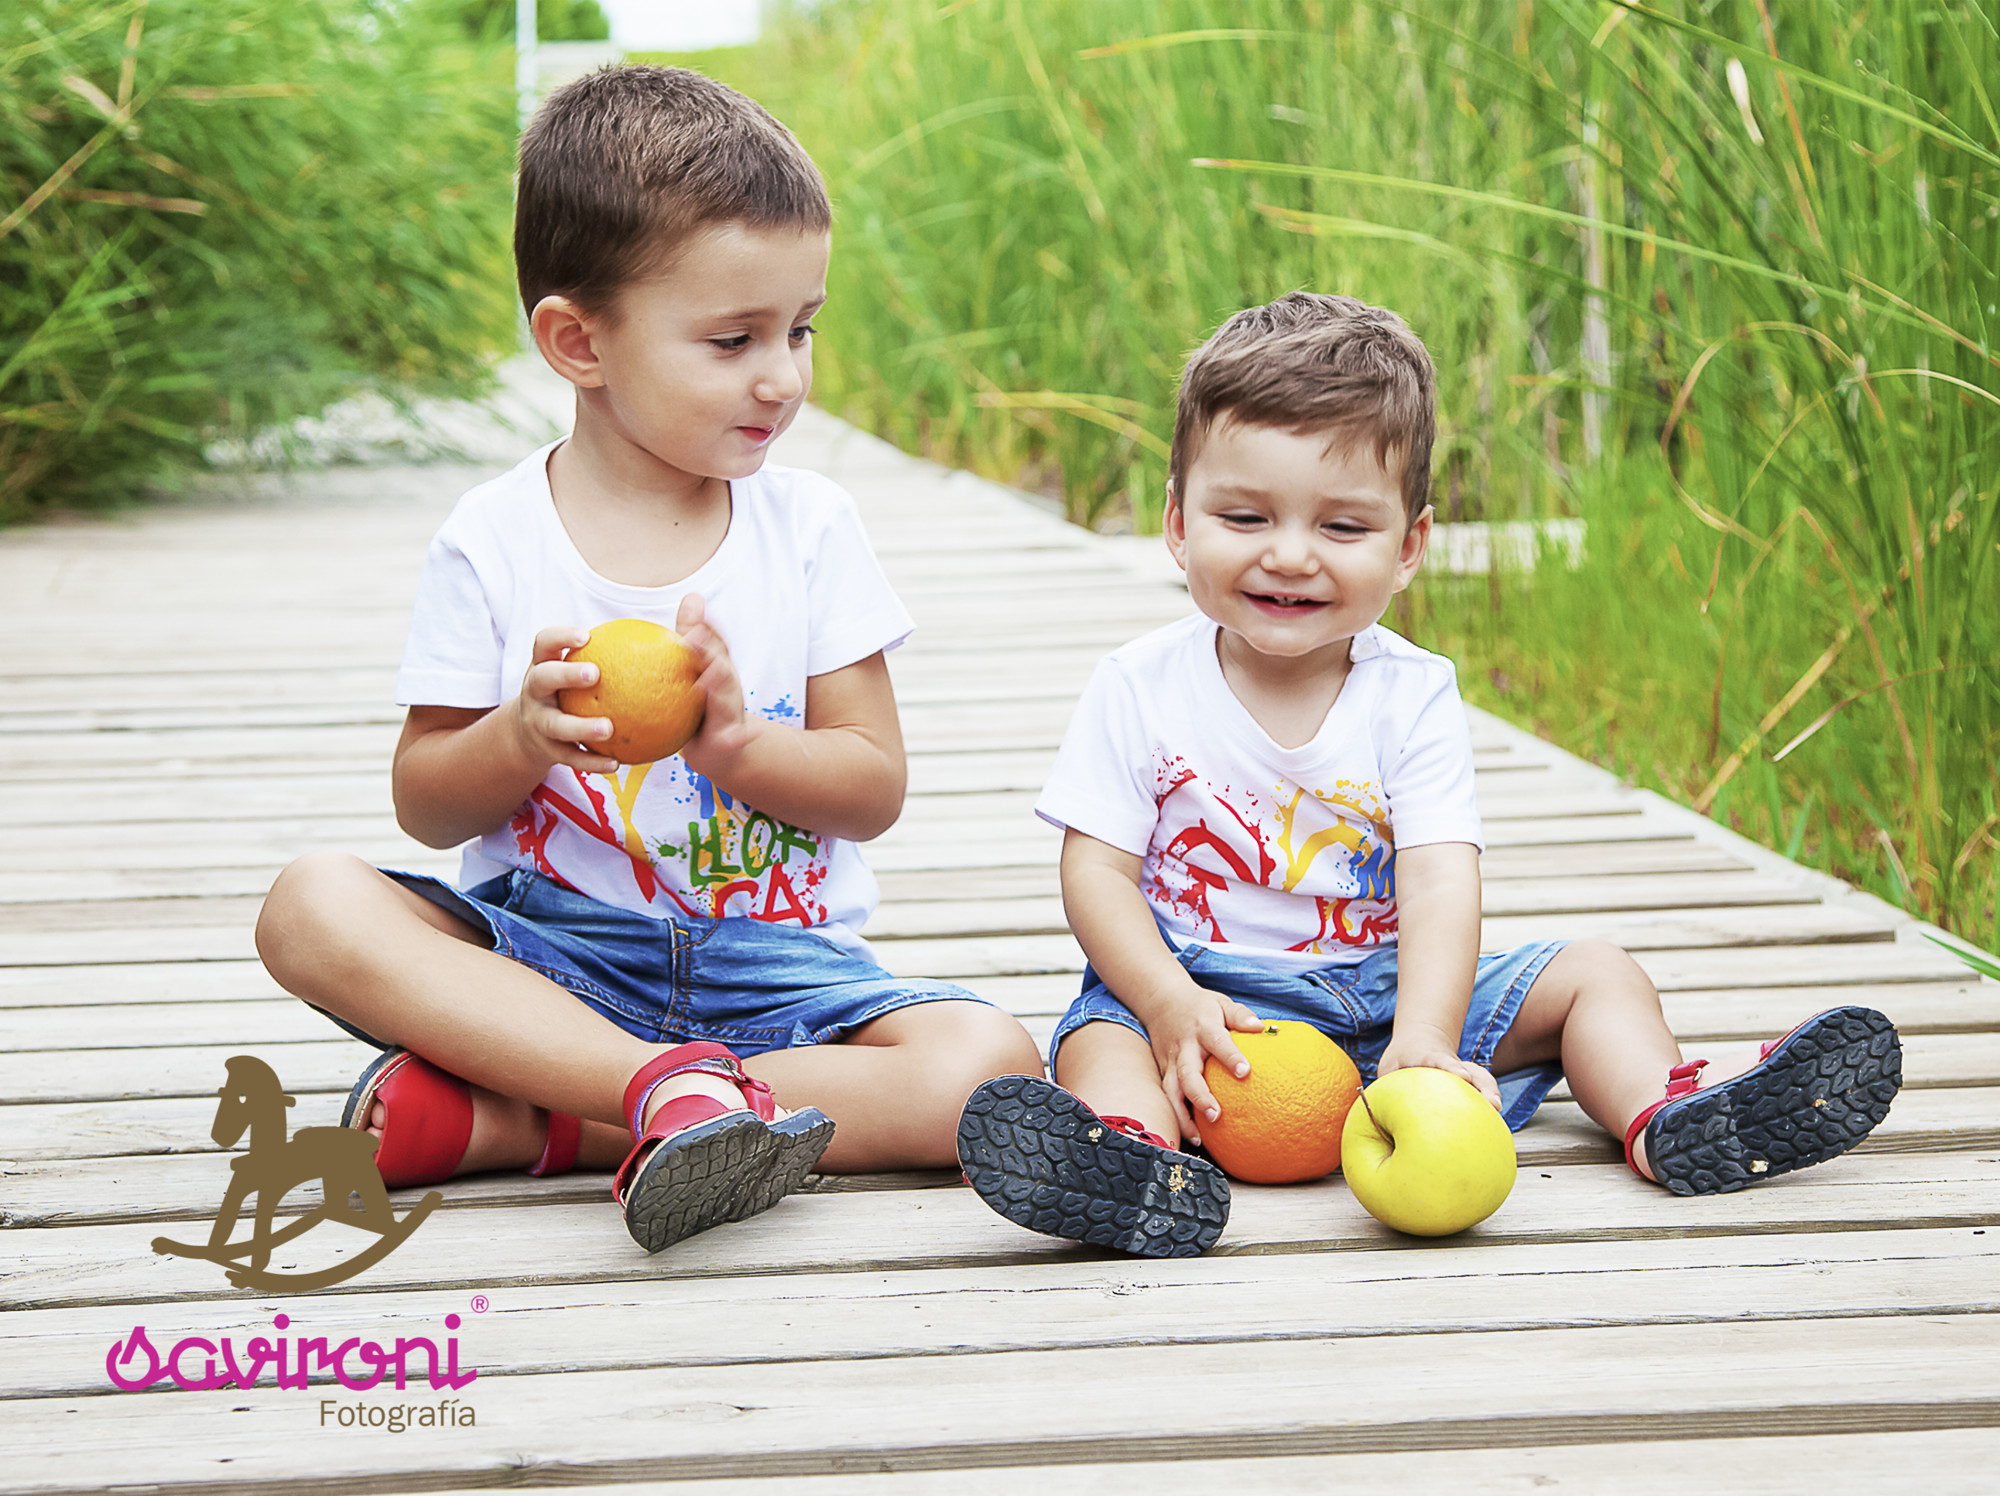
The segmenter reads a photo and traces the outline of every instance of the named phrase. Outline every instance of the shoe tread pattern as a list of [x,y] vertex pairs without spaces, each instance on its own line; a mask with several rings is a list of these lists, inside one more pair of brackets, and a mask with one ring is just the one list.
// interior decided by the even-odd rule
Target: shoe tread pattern
[[799,1190],[812,1172],[834,1136],[836,1124],[817,1108],[804,1108],[784,1119],[766,1126],[777,1140],[769,1152],[769,1164],[760,1180],[745,1187],[730,1220],[744,1220],[772,1207],[784,1197]]
[[1684,1195],[1727,1193],[1837,1156],[1857,1146],[1882,1121],[1901,1085],[1901,1048],[1895,1028],[1883,1014],[1864,1006],[1845,1006],[1816,1016],[1784,1039],[1764,1062],[1742,1075],[1699,1090],[1656,1113],[1646,1131],[1647,1160],[1656,1178],[1674,1193]]
[[749,1111],[734,1111],[699,1122],[656,1145],[643,1163],[625,1198],[625,1219],[632,1237],[650,1254],[718,1225],[737,1219],[747,1192],[757,1190],[766,1178],[778,1147],[778,1137]]
[[1149,1257],[1194,1256],[1213,1246],[1227,1222],[1230,1202],[1229,1180],[1211,1162],[1127,1136],[1103,1121],[1066,1090],[1034,1077],[1008,1076],[985,1082],[971,1095],[958,1126],[958,1154],[968,1181],[984,1202],[1007,1219],[1041,1233]]

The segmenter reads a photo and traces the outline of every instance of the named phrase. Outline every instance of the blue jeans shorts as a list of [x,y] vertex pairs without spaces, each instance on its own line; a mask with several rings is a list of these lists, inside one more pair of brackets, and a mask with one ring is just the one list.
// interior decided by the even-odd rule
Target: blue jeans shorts
[[[771,1050],[831,1042],[894,1010],[937,1000],[985,1001],[964,988],[941,982],[896,977],[861,954],[806,929],[743,918],[654,918],[595,901],[534,872],[518,869],[463,892],[436,878],[384,869],[385,875],[489,935],[490,948],[550,979],[616,1025],[650,1043],[719,1042],[744,1057]],[[367,1043],[387,1046],[336,1017],[336,1024]]]
[[[1332,966],[1303,973],[1276,972],[1245,959],[1191,944],[1175,951],[1180,964],[1199,985],[1238,1000],[1264,1020],[1303,1020],[1326,1034],[1351,1057],[1366,1084],[1375,1078],[1376,1066],[1389,1041],[1397,989],[1397,946],[1387,946],[1357,964]],[[1566,942],[1550,940],[1479,958],[1473,993],[1459,1047],[1459,1057],[1487,1067],[1537,977]],[[1087,965],[1081,994],[1059,1021],[1050,1045],[1051,1073],[1059,1046],[1077,1029],[1090,1021],[1115,1021],[1145,1036],[1144,1024],[1112,994]],[[1503,1115],[1511,1130],[1522,1128],[1563,1073],[1553,1061],[1499,1077]]]

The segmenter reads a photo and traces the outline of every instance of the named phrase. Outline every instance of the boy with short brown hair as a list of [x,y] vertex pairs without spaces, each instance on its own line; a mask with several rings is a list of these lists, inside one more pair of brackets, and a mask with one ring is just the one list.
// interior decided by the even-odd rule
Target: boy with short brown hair
[[1348,298],[1297,293],[1235,315],[1189,360],[1181,385],[1164,530],[1199,613],[1113,652],[1086,689],[1036,811],[1065,830],[1061,880],[1068,919],[1088,959],[1083,993],[1058,1024],[1050,1050],[1057,1085],[1026,1077],[997,1078],[975,1091],[960,1126],[960,1158],[975,1189],[1001,1214],[1033,1229],[1148,1255],[1186,1255],[1212,1245],[1227,1218],[1228,1183],[1211,1163],[1179,1150],[1221,1115],[1202,1073],[1211,1056],[1242,1076],[1249,1068],[1230,1036],[1278,1018],[1309,1022],[1345,1048],[1365,1077],[1418,1065],[1461,1074],[1520,1128],[1560,1076],[1591,1118],[1623,1138],[1633,1171],[1683,1194],[1729,1190],[1846,1152],[1882,1119],[1901,1079],[1897,1036],[1882,1014],[1855,1006],[1817,1015],[1741,1073],[1701,1087],[1664,1021],[1655,987],[1626,953],[1602,941],[1547,941],[1496,955],[1480,955],[1479,825],[1469,730],[1451,663],[1383,629],[1378,620],[1419,569],[1428,537],[1434,374],[1424,347],[1395,315]]
[[[635,67],[601,70],[551,95],[523,139],[515,247],[523,299],[541,356],[577,389],[575,432],[465,495],[431,544],[397,688],[408,715],[393,767],[399,823],[431,847],[467,843],[459,886],[316,852],[281,873],[259,918],[258,949],[279,983],[386,1051],[357,1081],[343,1122],[379,1135],[378,1166],[393,1187],[489,1168],[619,1167],[614,1190],[633,1236],[650,1251],[771,1206],[816,1167],[851,1170],[941,1165],[953,1157],[952,1124],[975,1083],[1040,1063],[1019,1022],[957,986],[891,976],[858,936],[878,894],[856,844],[883,832],[901,812],[906,766],[885,656],[912,624],[877,565],[849,495],[817,475],[764,462],[810,388],[812,316],[824,301],[830,210],[815,167],[787,132],[750,100],[686,70]],[[611,722],[565,714],[557,693],[596,682],[596,666],[565,659],[598,624],[627,616],[676,626],[699,658],[706,715],[679,755],[625,766],[603,753]]]

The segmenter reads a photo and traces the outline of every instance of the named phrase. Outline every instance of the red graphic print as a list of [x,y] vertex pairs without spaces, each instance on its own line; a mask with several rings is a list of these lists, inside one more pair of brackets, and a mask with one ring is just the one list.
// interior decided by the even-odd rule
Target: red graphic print
[[[659,888],[659,880],[649,861],[631,855],[626,846],[624,832],[612,822],[603,795],[594,789],[583,775],[572,771],[595,813],[594,817],[557,793],[546,783],[536,787],[530,798],[534,803],[568,820],[598,840],[617,849],[629,862],[641,897],[650,904]],[[540,838],[545,843],[548,835],[545,829]]]

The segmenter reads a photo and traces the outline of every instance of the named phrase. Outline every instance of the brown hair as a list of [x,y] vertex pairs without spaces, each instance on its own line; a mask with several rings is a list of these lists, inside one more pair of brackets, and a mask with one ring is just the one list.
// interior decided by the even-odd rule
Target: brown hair
[[553,92],[536,112],[520,142],[514,245],[520,295],[528,313],[545,295],[565,294],[592,311],[606,311],[624,285],[664,270],[691,236],[708,225],[738,221],[754,228],[795,227],[802,231],[827,231],[832,213],[820,173],[791,134],[754,101],[700,74],[679,67],[623,66],[599,69]]
[[1300,291],[1234,314],[1187,360],[1180,387],[1169,467],[1175,504],[1183,499],[1188,472],[1217,420],[1227,419],[1299,432],[1319,431],[1368,441],[1386,472],[1394,455],[1402,458],[1401,488],[1408,521],[1413,521],[1429,502],[1431,453],[1435,434],[1435,370],[1421,342],[1395,314],[1352,298]]

